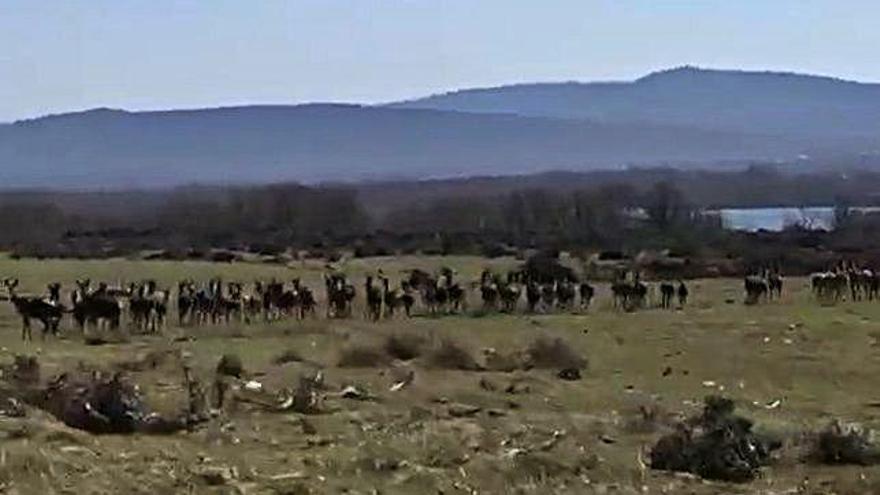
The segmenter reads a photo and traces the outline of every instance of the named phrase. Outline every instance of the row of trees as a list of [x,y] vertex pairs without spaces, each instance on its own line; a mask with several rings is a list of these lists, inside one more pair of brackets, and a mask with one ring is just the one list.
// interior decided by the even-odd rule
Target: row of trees
[[542,247],[552,245],[567,247],[586,247],[617,250],[659,244],[693,248],[695,238],[710,232],[714,238],[724,234],[717,219],[704,217],[688,203],[680,191],[669,183],[660,182],[643,194],[627,185],[611,185],[562,193],[541,189],[529,189],[486,198],[462,197],[443,198],[422,206],[392,212],[383,223],[385,228],[394,232],[426,233],[430,232],[478,234],[483,238],[518,246]]
[[276,251],[288,248],[345,247],[367,243],[381,243],[384,252],[438,249],[444,252],[474,252],[491,246],[623,249],[662,244],[695,248],[696,235],[711,231],[720,236],[721,228],[696,213],[678,189],[662,181],[644,193],[625,185],[609,185],[562,193],[536,188],[489,196],[453,196],[425,201],[417,200],[380,215],[367,209],[354,189],[338,187],[308,187],[291,184],[220,189],[186,189],[169,195],[149,213],[140,211],[121,217],[114,210],[86,217],[66,211],[52,202],[8,202],[0,205],[0,248],[51,250],[51,254],[64,254],[64,249],[86,245],[89,251],[102,250],[112,254],[139,249],[234,247],[260,246]]
[[[364,255],[420,251],[447,253],[492,253],[527,247],[578,250],[635,251],[645,248],[669,248],[682,253],[695,253],[703,249],[754,251],[743,239],[749,237],[724,231],[718,218],[699,214],[708,203],[707,192],[699,189],[698,184],[721,184],[727,179],[738,188],[758,180],[789,184],[782,189],[791,191],[820,179],[808,177],[786,179],[777,172],[757,168],[735,173],[645,171],[526,178],[475,179],[463,181],[329,187],[310,187],[294,184],[246,187],[197,187],[166,191],[127,193],[70,193],[0,194],[0,249],[55,255],[115,255],[143,249],[248,248],[272,253],[288,248],[319,249],[355,248]],[[850,204],[865,204],[857,195],[844,202],[839,194],[832,201],[838,206],[835,238],[798,237],[800,244],[862,246],[880,240],[880,225],[871,217],[853,214]],[[754,183],[759,195],[769,195],[773,192]],[[593,184],[584,177],[596,178]]]

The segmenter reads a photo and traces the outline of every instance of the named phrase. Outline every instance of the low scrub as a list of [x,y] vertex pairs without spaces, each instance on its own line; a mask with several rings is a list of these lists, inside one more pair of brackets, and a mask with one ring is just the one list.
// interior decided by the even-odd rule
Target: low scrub
[[439,346],[432,351],[428,357],[428,365],[434,368],[439,369],[471,371],[478,371],[483,369],[477,362],[467,349],[451,340],[447,339],[441,342]]
[[587,360],[571,347],[567,342],[560,338],[538,337],[526,350],[526,367],[545,369],[584,369],[587,365]]

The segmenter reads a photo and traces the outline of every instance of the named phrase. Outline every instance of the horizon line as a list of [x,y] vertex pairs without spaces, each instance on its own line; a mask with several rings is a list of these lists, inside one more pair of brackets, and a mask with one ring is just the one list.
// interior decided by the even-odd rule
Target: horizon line
[[805,77],[848,84],[867,85],[878,85],[880,81],[857,80],[826,74],[774,69],[739,69],[717,68],[688,64],[684,64],[663,69],[654,70],[633,79],[555,80],[518,81],[482,86],[478,85],[445,90],[411,97],[406,97],[389,101],[368,102],[345,100],[322,100],[280,102],[250,101],[219,103],[214,105],[165,107],[164,106],[131,108],[102,105],[54,111],[42,114],[5,121],[0,121],[0,125],[15,125],[50,118],[104,111],[134,114],[217,110],[245,108],[270,107],[298,107],[316,105],[362,107],[383,107],[414,102],[437,97],[464,93],[496,90],[504,88],[515,88],[531,86],[562,85],[634,84],[655,76],[686,70],[709,73],[736,73],[752,75],[767,75]]

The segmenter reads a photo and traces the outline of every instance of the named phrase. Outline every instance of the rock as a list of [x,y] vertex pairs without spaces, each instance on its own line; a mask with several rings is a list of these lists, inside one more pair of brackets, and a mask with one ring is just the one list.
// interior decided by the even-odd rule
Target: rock
[[317,434],[317,430],[314,425],[310,422],[304,417],[301,417],[299,423],[303,434],[308,435],[313,435]]
[[530,393],[531,389],[528,385],[524,385],[516,382],[512,382],[504,389],[505,393],[510,394],[525,394]]
[[200,479],[206,484],[210,486],[223,486],[228,484],[237,478],[237,469],[224,466],[201,466],[193,469],[193,474]]
[[249,391],[255,392],[259,392],[263,390],[263,384],[255,380],[249,380],[251,381],[247,381],[244,385],[244,388]]
[[396,392],[402,390],[412,384],[415,379],[415,372],[413,369],[405,367],[394,367],[390,369],[390,373],[392,380],[392,384],[389,390],[392,392]]
[[482,408],[472,405],[458,403],[454,403],[449,405],[447,410],[450,416],[459,418],[466,417],[470,417],[474,416],[480,412]]
[[507,412],[503,410],[499,409],[488,409],[487,412],[488,416],[493,417],[502,417],[507,415]]
[[565,368],[560,370],[557,375],[560,379],[568,381],[576,381],[581,379],[581,373],[579,369],[575,368]]
[[497,386],[492,382],[485,378],[481,378],[479,382],[479,384],[480,388],[486,391],[493,392],[497,390]]
[[334,439],[330,437],[314,437],[307,439],[307,447],[324,447],[329,446],[334,444]]
[[24,418],[27,414],[25,407],[17,398],[9,397],[0,402],[0,415],[13,418]]
[[340,394],[342,398],[356,400],[366,400],[368,397],[366,393],[355,386],[349,385],[344,388]]

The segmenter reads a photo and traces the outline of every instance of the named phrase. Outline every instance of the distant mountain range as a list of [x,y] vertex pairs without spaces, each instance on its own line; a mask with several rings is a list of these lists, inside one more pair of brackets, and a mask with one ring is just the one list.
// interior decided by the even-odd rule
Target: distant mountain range
[[52,116],[0,125],[0,185],[9,187],[106,188],[173,186],[188,183],[255,183],[288,180],[307,182],[520,174],[556,169],[577,170],[616,168],[627,165],[710,165],[725,161],[790,160],[802,154],[868,152],[880,148],[880,86],[791,74],[712,71],[684,68],[652,74],[633,82],[536,84],[461,91],[382,106],[319,104],[291,106],[257,106],[196,110],[136,112],[102,109]]

